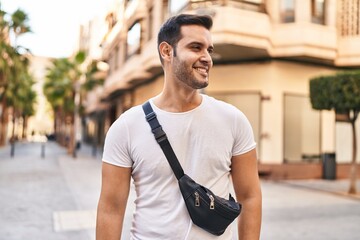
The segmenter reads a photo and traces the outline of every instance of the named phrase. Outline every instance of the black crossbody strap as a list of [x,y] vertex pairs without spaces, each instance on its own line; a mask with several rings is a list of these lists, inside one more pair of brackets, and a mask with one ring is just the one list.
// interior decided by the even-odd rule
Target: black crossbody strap
[[150,126],[156,140],[162,149],[175,175],[178,180],[185,174],[169,142],[165,132],[163,130],[158,120],[156,115],[151,106],[151,105],[148,100],[147,102],[142,105],[146,118],[146,119]]

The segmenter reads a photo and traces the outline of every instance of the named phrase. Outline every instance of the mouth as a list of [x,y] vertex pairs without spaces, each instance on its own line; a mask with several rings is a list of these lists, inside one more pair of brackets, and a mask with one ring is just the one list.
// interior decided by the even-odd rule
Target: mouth
[[199,73],[201,75],[205,77],[209,76],[208,75],[208,71],[209,73],[208,68],[204,67],[194,67],[195,71]]

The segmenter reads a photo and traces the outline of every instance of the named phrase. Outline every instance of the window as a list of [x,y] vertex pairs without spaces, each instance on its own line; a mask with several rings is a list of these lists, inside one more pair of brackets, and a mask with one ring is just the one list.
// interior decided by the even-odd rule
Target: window
[[[336,148],[336,161],[339,163],[351,163],[352,155],[352,144],[353,146],[352,131],[351,124],[350,124],[346,122],[336,122],[335,127],[335,132],[336,140],[335,144]],[[360,120],[359,117],[355,123],[357,132],[357,136],[359,136],[360,132]],[[360,160],[360,154],[357,154],[357,160],[355,161],[359,162]],[[360,149],[360,143],[358,140],[357,143],[357,149]]]
[[281,0],[280,12],[281,16],[281,21],[284,23],[288,23],[295,22],[295,0]]
[[231,92],[229,93],[209,93],[209,95],[214,97],[218,99],[229,103],[233,105],[239,109],[245,114],[249,121],[253,129],[254,137],[257,145],[258,152],[260,157],[261,153],[260,131],[261,111],[261,96],[260,92]]
[[311,3],[311,21],[314,23],[321,24],[325,24],[325,0],[312,0]]
[[119,67],[119,59],[120,61],[119,56],[119,46],[116,46],[114,52],[115,52],[114,57],[114,70],[118,69]]
[[348,0],[344,0],[342,1],[338,1],[338,6],[339,12],[338,10],[339,26],[340,24],[339,29],[341,36],[351,36],[360,35],[360,0],[352,1]]
[[141,34],[141,26],[140,22],[137,22],[129,29],[127,37],[127,55],[126,53],[127,58],[135,54],[139,54],[140,52]]
[[284,162],[288,163],[311,162],[316,162],[320,161],[320,112],[312,109],[309,97],[305,96],[289,94],[284,94]]
[[152,6],[149,10],[148,20],[147,25],[147,40],[151,40],[152,36],[153,38],[153,33],[154,17],[154,9]]

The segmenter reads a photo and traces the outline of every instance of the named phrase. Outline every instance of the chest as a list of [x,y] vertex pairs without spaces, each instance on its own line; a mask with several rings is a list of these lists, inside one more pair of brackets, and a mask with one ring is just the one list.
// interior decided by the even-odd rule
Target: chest
[[[186,118],[178,118],[174,119],[158,118],[178,159],[185,172],[196,179],[200,179],[205,182],[208,179],[228,173],[230,169],[233,143],[233,134],[229,127],[213,121],[205,121],[204,119]],[[174,175],[162,150],[149,130],[149,126],[145,122],[143,127],[136,128],[132,134],[132,142],[130,151],[133,162],[133,177],[140,180],[147,179],[150,181],[164,181]],[[137,132],[140,129],[144,129],[143,133]]]

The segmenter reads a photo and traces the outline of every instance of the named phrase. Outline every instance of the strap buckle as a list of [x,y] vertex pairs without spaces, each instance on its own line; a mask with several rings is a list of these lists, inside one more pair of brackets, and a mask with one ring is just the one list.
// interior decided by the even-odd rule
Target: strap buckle
[[[163,130],[160,124],[158,123],[156,113],[153,111],[149,112],[146,115],[146,119],[149,124],[150,124],[151,128],[157,142],[159,143],[167,139],[166,133]],[[148,103],[150,107],[151,108],[150,104]]]
[[153,112],[150,112],[150,113],[146,115],[146,118],[148,122],[154,119],[155,117],[156,119],[156,115],[155,112],[151,111]]
[[153,133],[157,142],[159,143],[167,139],[166,133],[163,130],[161,126],[158,127],[152,130]]

